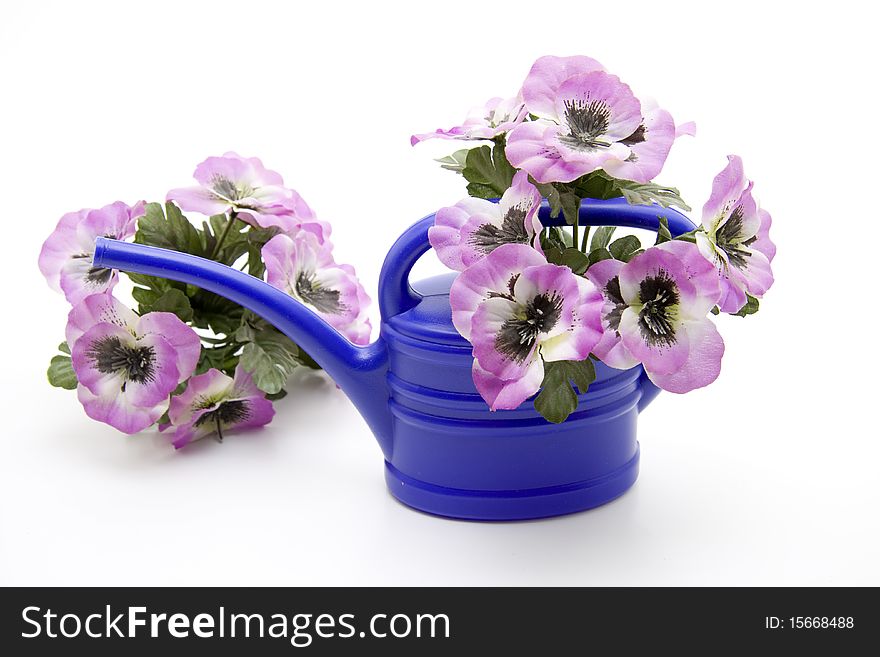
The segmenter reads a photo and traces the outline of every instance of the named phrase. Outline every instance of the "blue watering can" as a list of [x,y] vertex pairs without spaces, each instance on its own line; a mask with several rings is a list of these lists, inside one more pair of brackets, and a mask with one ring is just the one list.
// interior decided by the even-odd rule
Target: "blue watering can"
[[[596,380],[579,399],[579,408],[562,424],[547,423],[528,401],[516,410],[491,412],[476,391],[471,377],[472,347],[453,327],[448,293],[454,274],[439,276],[411,285],[408,277],[416,261],[430,248],[427,235],[435,217],[431,214],[410,227],[391,248],[381,269],[378,300],[382,319],[379,340],[365,347],[355,346],[311,310],[283,292],[258,279],[230,267],[198,257],[164,249],[103,238],[97,239],[94,266],[163,277],[203,288],[227,298],[263,317],[303,348],[328,373],[356,406],[378,441],[385,459],[385,478],[392,495],[407,505],[436,515],[478,520],[516,520],[560,515],[596,507],[620,496],[637,480],[640,447],[636,438],[637,415],[659,392],[640,367],[620,371],[596,362]],[[582,225],[609,225],[658,230],[660,216],[665,216],[673,236],[693,230],[693,224],[678,212],[654,206],[630,205],[623,199],[584,201],[580,210]],[[563,225],[561,218],[551,220],[546,201],[538,214],[545,225]]]

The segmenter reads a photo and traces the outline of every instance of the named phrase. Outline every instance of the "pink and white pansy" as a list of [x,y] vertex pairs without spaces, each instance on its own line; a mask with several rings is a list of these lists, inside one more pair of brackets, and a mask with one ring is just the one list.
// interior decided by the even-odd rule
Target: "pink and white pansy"
[[292,237],[282,234],[274,237],[262,248],[262,258],[266,266],[267,281],[309,307],[318,314],[355,344],[363,345],[369,342],[371,327],[367,312],[370,300],[351,266],[336,263],[327,244],[321,244],[313,234],[303,231]]
[[590,281],[573,274],[569,268],[550,264],[533,248],[522,244],[506,244],[495,249],[485,258],[464,271],[455,281],[450,292],[453,321],[460,333],[472,343],[474,356],[473,377],[477,389],[493,410],[515,408],[538,391],[543,380],[545,361],[582,360],[588,357],[602,335],[600,315],[603,303],[602,295]]
[[506,153],[511,165],[528,171],[539,183],[568,182],[602,168],[613,176],[646,183],[660,172],[677,133],[675,125],[669,112],[642,104],[618,77],[606,72],[599,63],[588,57],[548,57],[536,61],[524,83],[522,92],[528,112],[537,116],[539,120],[522,123],[509,134]]
[[512,98],[504,99],[497,97],[490,99],[485,105],[473,108],[461,125],[446,130],[440,129],[433,132],[415,135],[410,138],[413,146],[423,141],[435,138],[457,140],[490,140],[509,131],[524,120],[527,113],[522,97],[519,95]]
[[748,302],[748,295],[759,299],[769,289],[774,280],[771,265],[776,249],[768,234],[772,221],[769,213],[759,208],[751,195],[752,183],[745,177],[741,158],[731,154],[727,167],[714,178],[711,196],[703,208],[702,230],[695,234],[697,245],[704,256],[716,266],[721,279],[721,295],[718,305],[722,312],[736,313]]
[[126,433],[135,433],[149,427],[167,410],[171,392],[192,374],[200,357],[201,344],[197,334],[172,313],[152,312],[139,317],[110,294],[98,294],[87,297],[70,310],[66,332],[67,342],[71,349],[72,365],[78,380],[78,397],[88,415],[94,419],[104,422]]
[[514,176],[511,187],[507,189],[498,203],[476,198],[469,197],[450,207],[443,208],[436,213],[434,226],[429,229],[429,240],[441,262],[452,269],[462,271],[488,255],[503,244],[526,244],[541,249],[536,237],[542,229],[538,214],[542,196],[535,186],[528,182],[528,173],[520,171]]
[[168,192],[167,200],[176,202],[183,211],[195,211],[209,216],[231,211],[237,213],[238,218],[252,225],[264,228],[276,227],[289,234],[303,230],[314,233],[322,242],[329,237],[329,224],[317,220],[314,213],[297,192],[284,186],[283,180],[280,174],[264,167],[259,158],[244,158],[233,152],[228,152],[220,157],[209,157],[197,166],[193,175],[199,185],[174,189]]
[[674,241],[650,248],[627,263],[603,261],[592,266],[586,274],[603,292],[605,303],[602,315],[605,334],[594,352],[608,365],[625,369],[641,362],[650,379],[659,387],[672,392],[683,393],[709,384],[717,378],[724,350],[723,340],[708,315],[720,296],[720,287],[717,274],[692,243]]
[[269,423],[275,412],[272,404],[254,382],[252,376],[239,365],[236,369],[233,378],[216,369],[211,369],[203,374],[192,377],[182,393],[172,398],[168,412],[170,425],[162,426],[163,430],[174,428],[172,443],[178,449],[190,443],[214,434],[222,441],[224,432],[259,427]]
[[54,231],[44,242],[39,258],[39,267],[51,287],[57,291],[62,292],[71,304],[77,304],[89,295],[111,290],[118,281],[117,271],[92,266],[96,238],[103,237],[124,240],[134,235],[138,218],[144,214],[145,203],[139,202],[132,207],[122,202],[116,202],[98,209],[86,209],[65,214],[59,221]]

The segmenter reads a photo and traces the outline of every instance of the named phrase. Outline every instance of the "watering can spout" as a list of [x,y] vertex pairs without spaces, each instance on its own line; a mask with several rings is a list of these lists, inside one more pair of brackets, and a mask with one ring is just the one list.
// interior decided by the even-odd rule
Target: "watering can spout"
[[361,347],[353,344],[320,317],[295,299],[265,282],[226,265],[195,256],[165,249],[98,237],[93,261],[95,266],[160,277],[191,284],[229,299],[262,317],[295,342],[320,365],[352,401],[379,441],[387,457],[391,449],[391,420],[387,382],[388,351],[382,338],[367,346]]

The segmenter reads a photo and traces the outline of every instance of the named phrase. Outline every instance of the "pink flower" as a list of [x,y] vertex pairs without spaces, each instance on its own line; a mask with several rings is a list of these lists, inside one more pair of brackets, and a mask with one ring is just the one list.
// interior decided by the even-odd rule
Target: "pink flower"
[[198,186],[174,189],[168,192],[167,200],[176,202],[182,210],[199,212],[210,216],[234,210],[243,221],[262,228],[277,227],[288,234],[303,230],[311,232],[323,243],[329,236],[329,224],[317,221],[314,213],[298,193],[284,186],[281,174],[265,168],[259,158],[244,158],[233,152],[228,152],[220,157],[210,157],[198,165],[194,173]]
[[57,291],[62,292],[71,304],[77,304],[89,295],[112,290],[119,278],[116,271],[93,267],[92,262],[96,238],[103,237],[124,240],[134,235],[138,218],[144,214],[145,203],[139,202],[130,207],[123,202],[116,202],[99,209],[86,209],[66,214],[60,219],[54,231],[44,242],[39,258],[39,267],[51,287]]
[[172,397],[168,414],[174,432],[172,443],[177,449],[215,433],[221,441],[224,432],[262,426],[269,423],[274,415],[273,405],[256,386],[251,375],[239,366],[233,378],[215,369],[211,369],[206,373],[192,377],[182,394]]
[[450,207],[443,208],[437,212],[434,226],[429,229],[429,240],[439,259],[450,268],[462,271],[484,257],[503,244],[514,243],[532,245],[541,249],[535,237],[540,232],[542,227],[537,215],[542,198],[536,187],[528,182],[528,173],[518,172],[514,177],[511,187],[505,192],[499,203],[469,197]]
[[411,142],[413,146],[422,141],[436,138],[462,140],[490,140],[499,135],[504,134],[523,121],[527,113],[521,95],[510,99],[492,98],[483,106],[477,107],[471,110],[462,125],[445,130],[439,129],[433,132],[411,136]]
[[370,301],[351,266],[336,264],[328,246],[320,243],[314,235],[308,232],[301,232],[295,236],[279,235],[271,239],[262,249],[262,258],[266,265],[267,280],[271,285],[284,291],[312,309],[354,343],[363,345],[369,342],[371,328],[367,313]]
[[198,361],[201,347],[198,335],[172,313],[152,312],[140,317],[109,294],[96,294],[88,297],[70,310],[66,333],[67,341],[71,348],[72,364],[78,380],[78,397],[90,417],[108,424],[126,433],[137,433],[154,423],[167,409],[171,392],[192,374]]
[[540,183],[569,182],[601,168],[614,176],[645,183],[659,173],[677,134],[674,122],[668,112],[641,104],[626,84],[604,70],[598,62],[587,57],[560,58],[548,56],[536,61],[524,83],[522,91],[527,110],[540,119],[520,124],[509,134],[506,153],[511,164],[527,171]]
[[771,218],[767,212],[759,208],[751,195],[752,183],[745,178],[741,158],[730,154],[728,166],[714,178],[711,196],[703,208],[702,231],[698,231],[695,236],[700,250],[704,256],[715,265],[721,278],[721,295],[718,305],[722,312],[737,313],[747,302],[747,294],[760,299],[774,281],[771,264],[777,249],[769,237]]
[[543,256],[530,247],[522,244],[507,244],[499,247],[460,275],[453,284],[450,295],[454,323],[461,334],[473,343],[475,360],[473,371],[475,385],[492,410],[516,408],[526,399],[538,391],[543,380],[545,361],[586,359],[602,335],[600,315],[603,299],[596,287],[584,278],[574,275],[569,268],[548,264]]
[[642,363],[649,377],[657,386],[673,392],[682,393],[707,385],[717,379],[724,350],[723,340],[707,315],[718,299],[720,289],[717,274],[692,243],[672,241],[646,250],[626,264],[609,260],[595,263],[586,274],[601,290],[605,300],[602,316],[604,334],[594,350],[596,355],[611,367],[626,368]]

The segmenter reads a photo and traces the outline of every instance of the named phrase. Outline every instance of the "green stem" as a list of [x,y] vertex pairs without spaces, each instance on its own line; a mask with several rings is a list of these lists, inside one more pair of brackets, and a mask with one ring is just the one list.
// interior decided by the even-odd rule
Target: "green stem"
[[573,235],[573,239],[572,243],[575,248],[577,248],[579,231],[579,221],[577,217],[572,226]]
[[229,219],[219,239],[216,243],[210,254],[209,259],[214,260],[220,251],[221,248],[237,219],[237,214],[233,209],[230,213]]
[[590,230],[590,226],[584,226],[584,233],[581,241],[580,250],[585,254],[587,254],[588,238],[589,238]]

